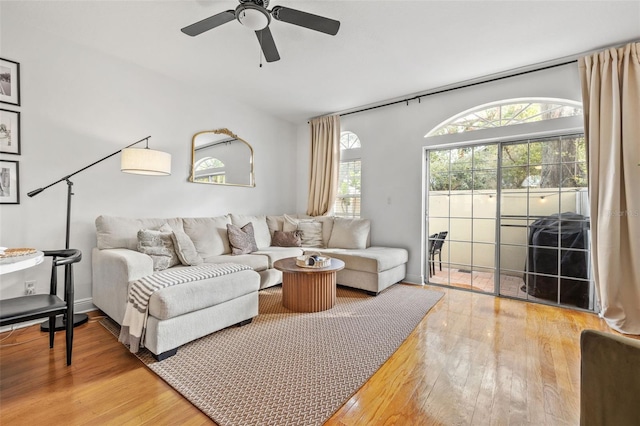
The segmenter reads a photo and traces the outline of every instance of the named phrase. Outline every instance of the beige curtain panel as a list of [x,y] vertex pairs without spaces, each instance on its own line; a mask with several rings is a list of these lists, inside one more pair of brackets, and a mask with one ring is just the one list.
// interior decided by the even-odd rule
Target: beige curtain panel
[[613,48],[579,59],[579,67],[582,85],[586,139],[588,144],[589,166],[589,190],[591,213],[592,257],[595,283],[601,305],[601,314],[610,327],[620,332],[630,334],[640,334],[640,165],[640,43],[631,43],[621,48]]
[[338,115],[334,115],[310,120],[311,136],[311,155],[309,191],[307,214],[313,216],[319,216],[327,214],[333,206],[337,193],[340,148],[339,144],[340,136],[340,119]]

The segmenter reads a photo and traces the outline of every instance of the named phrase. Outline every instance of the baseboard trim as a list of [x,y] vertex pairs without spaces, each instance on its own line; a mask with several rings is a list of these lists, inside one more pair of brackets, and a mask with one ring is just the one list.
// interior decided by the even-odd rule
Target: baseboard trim
[[97,310],[97,308],[92,302],[92,298],[84,298],[86,299],[75,300],[74,307],[74,312],[77,313],[83,313],[92,311]]
[[403,281],[408,283],[422,285],[423,283],[422,277],[419,275],[406,275]]

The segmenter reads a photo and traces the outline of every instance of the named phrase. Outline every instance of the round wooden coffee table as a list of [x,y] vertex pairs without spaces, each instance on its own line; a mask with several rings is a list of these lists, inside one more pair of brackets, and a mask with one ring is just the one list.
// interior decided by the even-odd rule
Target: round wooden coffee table
[[274,263],[274,268],[283,272],[282,296],[284,307],[297,312],[317,312],[330,309],[335,305],[336,295],[336,272],[344,268],[345,264],[341,260],[331,258],[331,266],[320,268],[308,268],[296,266],[296,257],[280,259]]

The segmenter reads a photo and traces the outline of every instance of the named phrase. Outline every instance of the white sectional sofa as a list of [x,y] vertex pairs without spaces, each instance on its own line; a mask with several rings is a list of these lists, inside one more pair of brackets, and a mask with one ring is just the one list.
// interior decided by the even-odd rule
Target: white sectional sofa
[[[258,290],[282,283],[282,273],[272,266],[279,259],[313,253],[323,253],[345,261],[345,268],[337,273],[337,284],[363,290],[373,295],[404,279],[408,254],[404,248],[370,247],[370,221],[363,219],[350,219],[327,217],[313,218],[299,215],[257,216],[229,214],[223,216],[195,218],[147,218],[143,219],[101,216],[96,219],[97,245],[92,254],[93,304],[119,324],[123,322],[129,284],[140,278],[154,273],[154,261],[150,255],[138,251],[138,232],[142,230],[159,229],[168,225],[175,234],[186,235],[197,253],[195,257],[206,263],[238,263],[250,266],[253,270],[246,270],[223,276],[164,288],[154,293],[149,302],[149,316],[144,344],[159,360],[173,355],[181,345],[231,325],[249,323],[258,313]],[[249,223],[252,225],[256,249],[247,254],[234,255],[227,228],[229,224],[242,228]],[[289,236],[292,232],[301,237],[301,246],[287,247],[273,246],[274,235],[282,232]],[[188,268],[191,266],[177,265],[172,268]]]

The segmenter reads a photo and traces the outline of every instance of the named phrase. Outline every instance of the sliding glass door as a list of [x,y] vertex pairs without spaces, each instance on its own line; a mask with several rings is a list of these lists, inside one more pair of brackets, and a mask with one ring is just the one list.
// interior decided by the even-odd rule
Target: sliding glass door
[[428,151],[429,176],[428,181],[428,250],[429,282],[467,288],[478,291],[494,293],[494,287],[496,240],[496,221],[498,158],[498,144],[490,144],[448,149]]
[[501,144],[501,175],[500,275],[517,279],[500,281],[500,294],[550,303],[575,306],[588,309],[592,308],[593,292],[590,280],[589,247],[589,221],[587,183],[586,148],[583,135],[565,136]]
[[427,228],[425,250],[426,282],[539,302],[593,309],[593,287],[591,283],[589,259],[589,224],[585,146],[584,137],[580,134],[545,138],[427,150],[426,195],[425,199]]

